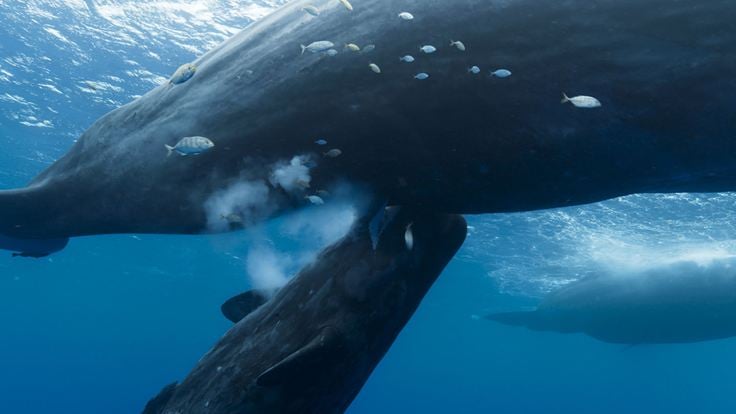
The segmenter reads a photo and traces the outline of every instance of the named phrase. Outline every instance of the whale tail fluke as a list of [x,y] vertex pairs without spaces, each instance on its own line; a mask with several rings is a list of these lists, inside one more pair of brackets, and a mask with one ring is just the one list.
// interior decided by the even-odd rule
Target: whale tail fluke
[[486,316],[486,319],[506,325],[512,326],[529,327],[532,323],[536,314],[536,311],[522,311],[520,312],[506,312],[491,314]]

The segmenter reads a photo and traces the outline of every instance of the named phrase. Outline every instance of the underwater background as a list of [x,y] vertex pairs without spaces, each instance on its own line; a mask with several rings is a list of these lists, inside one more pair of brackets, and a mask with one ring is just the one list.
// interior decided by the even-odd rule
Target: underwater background
[[[636,274],[653,269],[666,270],[690,261],[700,266],[736,260],[735,196],[731,194],[678,194],[670,195],[636,195],[587,206],[529,213],[469,216],[469,240],[441,277],[348,412],[352,413],[453,412],[484,413],[731,413],[736,412],[736,338],[694,344],[625,346],[602,343],[581,334],[540,333],[498,325],[484,319],[491,312],[530,309],[547,293],[586,276],[601,274]],[[73,239],[67,249],[46,259],[32,260],[0,256],[0,413],[136,413],[165,385],[182,378],[231,324],[219,312],[220,303],[252,286],[277,285],[348,229],[352,216],[348,206],[330,205],[287,216],[247,232],[208,236],[122,235]],[[181,64],[190,61],[276,8],[281,1],[192,0],[182,1],[102,0],[0,0],[0,188],[20,187],[62,155],[96,118],[161,84]]]

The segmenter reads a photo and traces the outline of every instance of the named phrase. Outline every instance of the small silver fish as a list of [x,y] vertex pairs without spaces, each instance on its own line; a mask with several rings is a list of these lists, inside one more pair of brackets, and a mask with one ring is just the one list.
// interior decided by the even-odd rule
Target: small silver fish
[[211,150],[215,145],[212,141],[207,138],[199,136],[193,136],[189,137],[184,137],[174,146],[164,145],[168,152],[167,156],[171,156],[172,152],[176,152],[181,155],[198,155]]
[[330,49],[325,52],[328,56],[333,57],[337,55],[338,53],[339,52],[335,49]]
[[434,46],[430,45],[425,45],[421,47],[420,46],[420,51],[425,52],[423,53],[430,54],[436,52],[437,49]]
[[325,156],[331,158],[335,158],[339,157],[342,153],[343,152],[339,149],[332,149],[322,154]]
[[308,45],[301,45],[301,54],[305,54],[305,51],[309,51],[313,53],[323,52],[328,50],[334,47],[333,43],[329,41],[317,41],[311,43]]
[[360,48],[357,44],[351,43],[349,43],[345,45],[345,47],[346,49],[353,52],[358,52],[361,50]]
[[411,63],[415,61],[415,59],[413,56],[409,55],[405,55],[405,56],[399,58],[400,61],[408,63]]
[[454,46],[455,47],[459,50],[462,51],[466,51],[466,48],[463,42],[459,41],[452,41],[451,39],[450,44],[450,46]]
[[324,200],[320,197],[316,195],[308,195],[310,196],[305,196],[306,201],[307,200],[314,205],[322,205],[324,204]]
[[193,77],[197,69],[195,65],[190,63],[182,65],[178,68],[170,78],[169,83],[176,85],[181,84],[187,81]]
[[232,224],[242,224],[243,222],[243,217],[239,214],[235,213],[231,213],[226,215],[224,214],[221,215],[221,218],[226,221]]
[[370,45],[367,45],[363,48],[362,53],[369,53],[375,50],[376,46],[372,44],[368,44]]
[[353,11],[353,7],[351,3],[347,0],[339,0],[348,11]]
[[563,104],[568,102],[572,103],[575,107],[588,109],[597,108],[602,106],[601,102],[597,99],[591,96],[585,96],[583,95],[570,98],[563,92],[563,98],[561,102]]
[[407,12],[402,12],[398,14],[398,17],[402,19],[402,20],[409,21],[414,19],[414,17],[411,13]]
[[369,66],[372,71],[377,74],[380,74],[381,72],[381,70],[379,66],[374,63],[370,63]]
[[407,227],[405,231],[404,237],[405,245],[408,250],[413,250],[414,242],[413,231],[412,229],[413,223],[410,223]]
[[312,5],[305,5],[301,10],[315,17],[317,17],[320,15],[320,11],[316,6]]
[[490,76],[494,76],[500,78],[506,78],[511,76],[512,72],[506,69],[500,69],[490,72]]
[[323,139],[320,139],[315,141],[315,144],[322,146],[327,145],[328,142],[327,141]]
[[473,66],[468,69],[469,74],[470,73],[478,75],[481,71],[481,69],[477,66]]
[[415,75],[414,78],[420,80],[425,80],[429,78],[430,77],[429,74],[423,72]]

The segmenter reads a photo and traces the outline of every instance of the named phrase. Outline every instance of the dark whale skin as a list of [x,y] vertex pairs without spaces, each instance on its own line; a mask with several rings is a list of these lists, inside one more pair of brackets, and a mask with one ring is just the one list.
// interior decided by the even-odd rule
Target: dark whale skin
[[[627,194],[647,192],[727,191],[736,188],[736,77],[736,6],[730,0],[404,0],[362,0],[351,13],[335,0],[309,1],[323,11],[317,19],[302,11],[305,1],[293,1],[193,62],[199,67],[194,77],[182,85],[162,85],[141,98],[106,115],[88,129],[68,154],[37,177],[27,189],[0,192],[0,233],[19,238],[53,238],[106,233],[195,233],[208,230],[204,205],[211,195],[239,180],[268,180],[271,165],[303,153],[315,160],[312,189],[328,188],[337,181],[356,183],[380,200],[447,213],[487,213],[532,210],[587,203]],[[204,135],[217,143],[215,149],[198,157],[166,157],[165,147],[189,135]],[[268,217],[305,204],[302,194],[289,194],[271,185]],[[560,103],[561,93],[596,96],[603,108],[587,110]],[[308,52],[300,56],[301,44],[330,39],[341,52],[335,58]],[[343,43],[376,44],[371,53],[343,52]],[[489,70],[509,68],[514,74],[506,80],[488,76]],[[321,156],[329,148],[341,148],[343,155],[334,159]],[[450,40],[462,40],[467,47],[465,53],[449,46]],[[425,43],[439,49],[429,56],[418,50]],[[411,65],[398,60],[407,52],[417,57]],[[416,18],[405,22],[396,14],[409,10]],[[472,76],[466,68],[478,64],[484,72]],[[373,74],[368,63],[378,63],[383,73]],[[432,76],[423,82],[413,78],[420,71]],[[317,147],[313,141],[327,138],[329,147]]]
[[[305,268],[272,298],[237,323],[201,360],[181,384],[168,386],[145,407],[144,414],[175,413],[236,414],[341,413],[347,408],[421,302],[424,296],[466,238],[466,222],[460,215],[410,214],[398,213],[383,231],[375,251],[366,227],[359,225],[343,239],[323,251],[312,265]],[[406,245],[404,235],[410,223],[415,242],[410,250]]]

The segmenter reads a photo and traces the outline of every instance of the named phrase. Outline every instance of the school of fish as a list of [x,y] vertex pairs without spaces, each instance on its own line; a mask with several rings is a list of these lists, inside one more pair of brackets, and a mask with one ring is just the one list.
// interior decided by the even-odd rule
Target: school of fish
[[[205,153],[215,148],[215,143],[208,138],[199,136],[182,137],[175,145],[165,145],[169,157],[173,152],[183,156],[191,156]],[[308,52],[315,54],[323,54],[330,57],[338,55],[338,51],[332,41],[326,40],[316,40],[309,43],[301,45],[301,56]],[[584,95],[569,96],[563,92],[561,104],[571,103],[574,108],[589,109],[599,108],[603,105],[598,99],[592,96]],[[169,79],[169,85],[173,87],[185,83],[194,77],[197,69],[194,64],[188,63],[179,67]],[[345,43],[344,50],[353,53],[366,54],[374,50],[376,46],[371,44],[361,47],[356,43]],[[314,205],[320,205],[324,204],[323,196],[328,196],[327,191],[319,190],[314,194],[305,196],[304,200]],[[509,69],[502,68],[489,71],[489,77],[503,79],[511,77],[512,73]],[[302,7],[301,11],[315,18],[321,16],[321,10],[312,4]],[[436,53],[438,49],[433,45],[428,44],[417,47],[422,54],[429,55]],[[464,42],[457,40],[449,40],[449,47],[464,52],[468,49]],[[323,153],[325,158],[336,158],[342,155],[342,150],[335,147]],[[415,19],[415,15],[408,11],[403,11],[397,14],[399,19],[409,23]],[[400,62],[408,64],[414,63],[416,59],[410,53],[398,58]],[[382,74],[382,69],[376,62],[369,62],[368,67],[374,74]],[[426,72],[420,72],[414,75],[414,79],[422,81],[430,79],[430,74]],[[474,65],[467,69],[468,74],[477,75],[481,73],[481,67]],[[349,11],[353,11],[355,7],[347,0],[336,0]],[[238,217],[231,215],[222,218],[232,222],[238,222]],[[319,146],[325,146],[328,142],[324,139],[318,139],[314,143]],[[406,243],[410,245],[411,234],[408,230]]]

